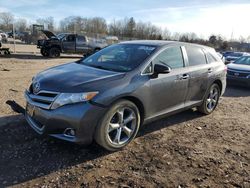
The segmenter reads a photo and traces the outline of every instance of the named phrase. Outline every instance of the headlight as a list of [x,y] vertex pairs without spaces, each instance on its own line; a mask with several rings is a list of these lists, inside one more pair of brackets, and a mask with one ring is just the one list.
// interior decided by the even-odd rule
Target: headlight
[[59,95],[53,103],[51,107],[51,109],[55,109],[64,105],[69,104],[77,103],[81,102],[85,102],[90,100],[99,93],[97,92],[88,92],[86,93],[63,93],[59,94]]

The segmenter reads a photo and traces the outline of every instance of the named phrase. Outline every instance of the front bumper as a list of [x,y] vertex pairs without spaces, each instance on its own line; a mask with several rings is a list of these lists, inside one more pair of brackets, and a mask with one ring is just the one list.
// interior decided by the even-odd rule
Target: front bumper
[[230,84],[232,85],[236,85],[250,87],[250,78],[243,77],[239,77],[235,76],[227,75],[227,82],[230,86]]
[[[25,117],[28,123],[37,133],[42,134],[47,134],[54,137],[67,141],[85,144],[90,144],[93,140],[95,129],[99,121],[102,117],[106,111],[106,108],[100,107],[87,102],[88,103],[81,103],[66,105],[54,110],[50,110],[39,108],[41,107],[32,106],[32,111],[29,103],[27,103],[25,114]],[[65,134],[65,130],[70,129],[75,130],[75,136],[70,136]]]

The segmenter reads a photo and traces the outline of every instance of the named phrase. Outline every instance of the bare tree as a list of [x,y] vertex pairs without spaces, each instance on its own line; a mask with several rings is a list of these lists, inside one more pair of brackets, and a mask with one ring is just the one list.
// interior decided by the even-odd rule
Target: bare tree
[[15,26],[17,31],[23,32],[27,30],[27,20],[23,18],[18,19],[15,23]]
[[107,27],[106,20],[103,18],[99,17],[96,17],[88,19],[87,24],[86,31],[87,33],[102,34],[106,34],[107,32]]
[[171,32],[166,28],[165,28],[162,33],[163,39],[166,40],[171,40],[172,39]]
[[41,18],[37,19],[36,22],[41,25],[44,25],[45,28],[51,31],[54,31],[55,27],[55,25],[54,18],[50,16],[51,17]]
[[239,37],[239,41],[240,43],[244,43],[248,40],[246,39],[242,36]]
[[12,23],[13,25],[14,18],[13,14],[9,12],[1,12],[0,15],[0,28],[3,30],[8,31],[12,29]]

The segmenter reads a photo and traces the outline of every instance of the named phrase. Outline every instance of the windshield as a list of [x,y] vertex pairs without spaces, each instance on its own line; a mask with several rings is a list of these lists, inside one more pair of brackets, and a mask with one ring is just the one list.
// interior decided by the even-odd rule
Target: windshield
[[65,34],[59,34],[58,33],[57,38],[61,40],[63,37],[64,39]]
[[239,57],[243,56],[243,53],[233,53],[228,56]]
[[234,64],[239,64],[246,65],[250,65],[250,56],[246,56],[242,57],[235,61]]
[[96,53],[81,61],[82,64],[98,68],[103,69],[121,72],[127,72],[132,70],[143,62],[146,58],[150,56],[156,48],[156,46],[147,45],[133,44],[118,44],[107,47]]

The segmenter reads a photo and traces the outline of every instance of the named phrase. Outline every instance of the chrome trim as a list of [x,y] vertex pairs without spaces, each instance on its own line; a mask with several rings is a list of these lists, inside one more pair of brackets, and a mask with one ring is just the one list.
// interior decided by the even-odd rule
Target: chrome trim
[[[143,65],[141,69],[142,70],[140,74],[141,76],[148,75],[153,75],[154,73],[154,69],[152,73],[144,73],[144,72],[153,60],[161,53],[165,50],[172,47],[179,47],[181,49],[183,60],[184,66],[180,68],[184,68],[188,67],[185,61],[186,61],[185,58],[183,48],[185,49],[185,47],[183,45],[169,44],[168,45],[160,47],[160,49],[153,54],[151,56],[144,64],[143,62]],[[153,70],[154,66],[154,64],[152,68]]]
[[36,102],[31,99],[27,93],[25,93],[25,98],[28,103],[34,106],[39,107],[45,109],[50,109],[51,105],[52,104],[48,105],[42,103]]
[[45,126],[43,124],[42,128],[39,128],[35,122],[33,120],[28,114],[25,114],[25,117],[30,126],[34,129],[37,133],[42,134],[44,130]]
[[76,132],[73,128],[66,128],[63,133],[64,136],[67,137],[71,138],[75,138],[76,136],[67,135],[66,132],[66,131],[70,130],[74,130]]
[[51,94],[56,94],[57,95],[61,93],[57,92],[49,91],[44,90],[40,90],[37,94],[38,95],[42,93]]
[[[28,93],[28,91],[26,90],[24,95],[27,102],[32,105],[38,107],[45,109],[50,109],[53,103],[59,95],[59,93],[57,92],[52,92],[43,90],[39,91],[37,95],[32,94]],[[54,94],[57,96],[53,97],[40,96],[38,95],[42,93],[49,94]],[[51,104],[44,104],[47,103],[46,102]],[[35,101],[36,100],[38,101]]]
[[29,97],[33,100],[38,100],[44,102],[50,102],[50,103],[54,101],[56,98],[56,97],[51,98],[53,97],[48,97],[31,94],[28,94]]

